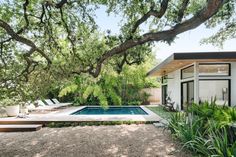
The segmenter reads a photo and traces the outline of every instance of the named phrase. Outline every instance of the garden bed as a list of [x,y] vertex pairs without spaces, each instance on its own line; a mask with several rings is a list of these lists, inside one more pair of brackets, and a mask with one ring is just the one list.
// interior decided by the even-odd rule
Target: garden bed
[[198,154],[204,156],[214,156],[231,157],[236,156],[236,138],[234,129],[231,125],[236,122],[236,109],[226,106],[216,106],[215,102],[209,103],[207,102],[202,104],[189,106],[188,110],[184,113],[178,113],[172,116],[169,122],[168,127],[174,137],[180,140],[184,147],[189,149]]

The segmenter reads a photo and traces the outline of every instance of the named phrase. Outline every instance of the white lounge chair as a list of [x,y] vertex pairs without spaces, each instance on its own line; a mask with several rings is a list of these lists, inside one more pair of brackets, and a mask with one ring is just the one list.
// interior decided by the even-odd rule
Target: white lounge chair
[[55,98],[51,100],[54,101],[52,102],[59,104],[60,102]]
[[27,108],[31,111],[49,111],[54,110],[60,107],[64,107],[61,105],[54,105],[56,104],[52,105],[48,105],[46,104],[41,100],[36,100],[36,101],[38,105],[39,106],[36,106],[33,104],[28,105]]
[[50,111],[55,109],[58,107],[52,106],[40,106],[36,107],[32,104],[31,104],[27,106],[27,109],[30,111]]
[[41,100],[36,100],[36,102],[38,105],[39,106],[48,106]]
[[58,101],[54,102],[56,101],[53,102],[53,101],[49,99],[45,99],[44,101],[50,106],[64,107],[72,104],[70,103],[61,103],[56,99]]
[[62,104],[66,106],[73,104],[71,103],[63,103],[59,102],[55,97],[54,99],[51,100],[56,104]]
[[[51,101],[53,100],[47,99],[44,100],[49,106],[54,105],[56,104]],[[59,103],[58,102],[58,104],[59,104]]]

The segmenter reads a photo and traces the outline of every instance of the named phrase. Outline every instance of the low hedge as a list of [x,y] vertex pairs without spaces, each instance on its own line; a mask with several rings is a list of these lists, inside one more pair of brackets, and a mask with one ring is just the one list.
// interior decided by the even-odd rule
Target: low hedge
[[124,124],[128,125],[135,124],[151,124],[155,122],[149,121],[144,122],[146,121],[89,121],[87,122],[51,122],[47,124],[45,124],[46,127],[55,128],[67,127],[84,126],[92,126],[109,125],[120,125]]

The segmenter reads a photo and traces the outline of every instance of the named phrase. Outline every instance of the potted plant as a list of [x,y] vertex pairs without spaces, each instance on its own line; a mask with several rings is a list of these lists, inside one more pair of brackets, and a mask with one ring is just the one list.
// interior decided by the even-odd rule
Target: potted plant
[[12,99],[6,98],[2,100],[1,101],[1,105],[4,106],[5,106],[6,114],[9,116],[17,116],[19,114],[20,110],[20,106],[18,102],[18,99],[10,98]]

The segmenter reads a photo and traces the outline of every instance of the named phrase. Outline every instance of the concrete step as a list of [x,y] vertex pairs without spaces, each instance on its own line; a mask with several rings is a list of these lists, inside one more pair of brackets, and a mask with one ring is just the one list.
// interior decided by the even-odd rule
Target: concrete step
[[22,125],[16,125],[10,124],[12,125],[0,125],[0,132],[18,132],[33,131],[37,131],[41,129],[42,127],[42,125],[40,124]]

